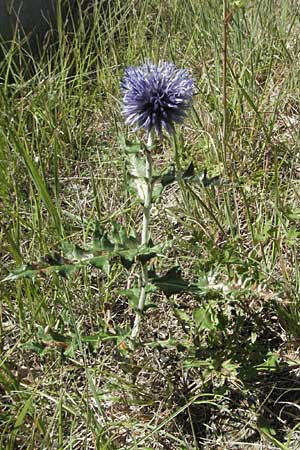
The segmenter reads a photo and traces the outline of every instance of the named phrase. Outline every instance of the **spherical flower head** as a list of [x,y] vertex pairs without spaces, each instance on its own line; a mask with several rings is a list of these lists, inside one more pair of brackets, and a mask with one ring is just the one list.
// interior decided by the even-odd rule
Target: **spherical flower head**
[[143,128],[148,132],[154,130],[161,136],[163,127],[171,135],[174,131],[174,124],[183,122],[186,115],[187,111],[191,106],[195,89],[194,82],[190,77],[188,71],[184,69],[179,69],[172,63],[161,61],[156,65],[149,61],[139,67],[128,67],[121,82],[121,90],[123,97],[122,115],[126,118],[125,123],[135,127],[134,131]]

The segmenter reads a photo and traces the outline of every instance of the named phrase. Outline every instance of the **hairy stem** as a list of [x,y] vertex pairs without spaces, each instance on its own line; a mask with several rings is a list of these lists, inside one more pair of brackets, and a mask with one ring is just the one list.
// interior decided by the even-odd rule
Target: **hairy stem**
[[[146,162],[146,168],[145,173],[146,177],[147,185],[144,202],[143,217],[143,222],[141,238],[141,245],[147,245],[149,241],[149,230],[150,214],[152,199],[152,163],[151,148],[153,144],[153,133],[149,132],[148,136],[147,145],[145,150]],[[148,266],[147,262],[142,264],[141,271],[141,287],[139,301],[134,324],[131,335],[132,338],[136,338],[139,333],[142,316],[146,298],[146,289],[148,282]]]

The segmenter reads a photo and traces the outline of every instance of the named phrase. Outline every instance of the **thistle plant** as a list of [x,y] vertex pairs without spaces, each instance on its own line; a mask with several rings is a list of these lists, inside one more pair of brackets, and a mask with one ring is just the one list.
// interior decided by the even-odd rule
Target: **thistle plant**
[[[175,131],[175,125],[183,122],[186,116],[187,110],[191,107],[194,91],[194,82],[186,69],[179,69],[172,63],[161,61],[156,65],[148,60],[144,65],[137,67],[128,67],[121,82],[121,90],[123,97],[122,113],[126,124],[134,127],[134,131],[144,129],[147,135],[147,144],[139,149],[140,155],[131,156],[131,162],[134,170],[129,174],[138,179],[136,186],[140,199],[143,203],[143,219],[141,235],[141,246],[148,246],[150,237],[149,227],[151,206],[153,199],[153,185],[152,154],[155,144],[155,137],[163,139],[163,130],[172,135]],[[131,337],[136,338],[139,333],[147,292],[148,278],[148,260],[141,261],[141,286],[134,324]],[[140,161],[144,167],[140,170],[141,166]]]
[[96,222],[93,239],[85,249],[64,239],[61,251],[46,255],[39,262],[32,264],[24,264],[8,275],[3,281],[11,281],[23,278],[33,279],[39,275],[43,276],[55,274],[68,278],[82,268],[92,268],[101,270],[104,274],[109,275],[111,266],[117,259],[128,271],[137,260],[140,264],[141,280],[139,289],[133,288],[121,292],[133,303],[136,314],[131,334],[133,339],[138,336],[147,296],[156,289],[160,289],[168,296],[182,292],[194,292],[200,289],[182,278],[177,268],[170,269],[164,276],[158,276],[154,271],[148,272],[149,261],[160,253],[165,244],[154,245],[150,237],[150,215],[152,202],[159,197],[165,187],[180,178],[191,179],[191,168],[179,176],[172,165],[170,170],[157,174],[152,162],[152,153],[158,139],[163,139],[164,130],[170,135],[175,134],[175,124],[182,123],[192,103],[194,91],[194,83],[186,69],[177,69],[174,64],[161,61],[156,65],[149,61],[139,67],[128,67],[121,82],[123,101],[122,113],[126,123],[136,130],[145,129],[145,143],[130,143],[124,140],[124,145],[127,156],[129,189],[134,191],[143,207],[143,216],[140,238],[128,234],[124,227],[113,221],[111,223],[111,232],[103,229],[100,223]]

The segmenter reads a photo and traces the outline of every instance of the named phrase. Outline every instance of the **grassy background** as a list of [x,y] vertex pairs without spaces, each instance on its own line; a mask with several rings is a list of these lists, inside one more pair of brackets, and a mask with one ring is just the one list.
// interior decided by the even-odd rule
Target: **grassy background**
[[[198,173],[207,168],[209,176],[221,175],[221,183],[216,186],[190,185],[169,187],[152,212],[152,236],[156,243],[174,238],[164,257],[156,260],[156,270],[162,274],[175,265],[180,265],[183,275],[191,281],[202,281],[204,288],[202,296],[154,294],[155,308],[147,310],[142,335],[143,344],[130,350],[125,338],[134,316],[127,299],[119,291],[134,282],[135,276],[116,262],[108,275],[86,268],[68,280],[55,276],[1,283],[0,449],[244,449],[300,448],[299,421],[300,382],[299,377],[299,216],[299,85],[300,21],[297,1],[256,0],[245,2],[229,2],[228,10],[233,12],[228,28],[227,127],[227,152],[224,156],[222,91],[223,29],[221,2],[188,0],[96,2],[94,14],[80,10],[78,23],[58,21],[58,45],[49,44],[38,59],[14,43],[0,65],[0,243],[2,279],[18,265],[38,261],[45,255],[59,251],[62,241],[89,243],[97,220],[109,230],[114,219],[131,231],[140,225],[141,209],[126,192],[124,181],[124,155],[118,143],[120,134],[126,132],[120,112],[119,83],[126,65],[138,65],[147,58],[170,60],[191,70],[197,85],[193,111],[178,133],[177,144],[182,168],[193,161]],[[173,143],[166,138],[154,156],[157,166],[166,167],[174,157]]]

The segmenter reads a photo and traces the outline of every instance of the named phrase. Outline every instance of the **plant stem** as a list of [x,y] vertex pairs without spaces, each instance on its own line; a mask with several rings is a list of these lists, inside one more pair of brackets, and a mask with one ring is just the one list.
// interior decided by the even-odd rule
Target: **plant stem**
[[[141,238],[141,245],[147,245],[149,241],[149,231],[150,213],[152,201],[152,161],[151,148],[153,144],[153,132],[150,131],[148,135],[147,145],[145,150],[146,162],[145,175],[147,186],[145,194],[143,214],[143,222]],[[146,297],[146,289],[148,282],[148,266],[147,262],[142,264],[141,271],[141,287],[139,301],[131,336],[133,339],[137,337],[139,333]]]
[[144,245],[148,244],[149,238],[149,226],[150,212],[152,200],[152,161],[151,148],[153,144],[153,136],[152,132],[149,132],[146,149],[145,150],[146,161],[145,176],[146,174],[147,188],[145,194],[144,206],[143,217],[143,224],[141,240],[141,244]]

